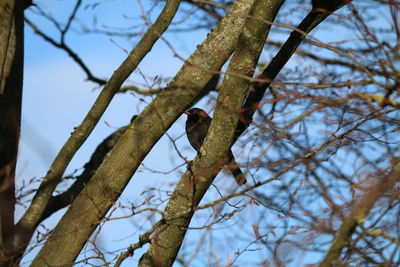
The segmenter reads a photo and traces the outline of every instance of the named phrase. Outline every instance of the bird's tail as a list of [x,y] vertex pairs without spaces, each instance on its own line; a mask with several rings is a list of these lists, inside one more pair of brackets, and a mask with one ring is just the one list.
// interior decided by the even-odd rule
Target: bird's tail
[[246,183],[247,181],[246,177],[245,176],[241,170],[239,166],[235,160],[234,156],[232,154],[231,160],[228,162],[227,167],[230,171],[234,177],[238,185],[242,185]]

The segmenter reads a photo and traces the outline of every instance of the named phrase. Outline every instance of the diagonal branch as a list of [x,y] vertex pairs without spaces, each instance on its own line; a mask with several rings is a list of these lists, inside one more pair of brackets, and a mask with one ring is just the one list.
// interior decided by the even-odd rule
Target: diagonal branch
[[[247,91],[248,80],[239,76],[252,76],[271,24],[260,23],[256,20],[248,18],[233,56],[230,62],[227,73],[232,73],[241,75],[227,75],[220,87],[215,113],[208,134],[200,151],[200,155],[194,159],[176,187],[165,210],[164,222],[155,233],[148,250],[141,258],[139,266],[143,267],[152,266],[171,266],[175,259],[182,243],[188,226],[197,207],[215,177],[228,160],[228,153],[234,140],[237,123],[239,119],[238,115],[235,111],[240,109]],[[273,21],[283,1],[267,1],[259,0],[254,3],[250,15]]]
[[54,46],[59,48],[63,50],[80,66],[87,76],[87,79],[100,85],[105,85],[107,81],[99,78],[95,77],[83,61],[69,46],[65,44],[64,40],[64,36],[61,41],[62,42],[58,42],[40,30],[36,25],[32,23],[29,19],[25,18],[25,22],[30,26],[35,33]]
[[17,224],[17,232],[14,239],[14,243],[16,247],[25,247],[28,243],[34,230],[42,217],[49,200],[70,161],[76,152],[92,131],[114,96],[117,92],[123,83],[135,69],[169,25],[176,12],[180,2],[176,1],[168,1],[160,15],[154,24],[150,27],[141,40],[115,72],[105,86],[92,107],[80,125],[75,130],[60,151],[42,182],[28,209]]
[[120,128],[105,139],[100,143],[92,155],[89,161],[84,165],[84,169],[82,174],[77,177],[75,182],[71,185],[69,189],[62,193],[56,196],[54,196],[50,199],[47,207],[40,221],[43,221],[57,211],[71,204],[76,197],[82,190],[87,182],[88,182],[102,162],[108,153],[114,146],[115,144],[128,127],[129,126],[125,126]]
[[[204,87],[213,75],[212,70],[219,70],[233,52],[251,5],[251,0],[238,0],[232,7],[227,15],[190,57],[184,64],[173,80],[167,86],[140,114],[125,132],[114,147],[88,183],[74,201],[54,230],[30,266],[42,266],[46,264],[55,265],[71,265],[94,230],[101,222],[104,216],[122,192],[132,176],[144,158],[159,139],[176,120],[186,108],[190,106],[202,92]],[[173,4],[173,0],[167,2],[167,5]],[[179,4],[178,0],[175,5]]]
[[337,233],[329,249],[319,266],[322,267],[328,267],[340,263],[339,257],[343,248],[348,245],[351,240],[351,237],[358,225],[362,225],[377,200],[394,187],[396,183],[400,180],[400,163],[397,163],[394,167],[390,174],[385,177],[381,178],[381,181],[375,185],[368,188],[360,198],[354,208],[352,213],[345,219]]
[[[251,74],[255,67],[270,24],[259,24],[253,25],[250,18],[247,26],[246,25],[234,55],[228,68],[228,73],[240,74],[233,77],[227,76],[221,86],[213,119],[208,134],[200,151],[200,155],[195,158],[176,187],[166,208],[164,217],[165,223],[159,227],[152,240],[149,249],[141,258],[139,266],[143,267],[152,266],[171,266],[176,257],[194,212],[215,177],[228,160],[227,153],[235,140],[245,128],[241,128],[236,131],[240,115],[237,111],[241,108],[247,89],[247,80],[238,78],[242,75]],[[282,52],[278,53],[268,71],[274,71],[269,82],[273,80],[305,37],[296,30],[292,34]],[[253,11],[264,20],[273,21],[275,16],[279,9],[281,2],[273,0],[273,4],[266,1],[256,1]],[[309,32],[331,13],[312,11],[301,24],[302,28]],[[266,87],[258,91],[250,93],[250,98],[246,99],[255,102],[246,102],[248,106],[247,112],[251,112],[252,117],[268,85],[264,83],[259,83]],[[262,42],[258,49],[249,45],[257,41]],[[270,13],[264,14],[255,12],[267,9]],[[258,39],[253,41],[249,36]],[[272,5],[265,8],[266,3]],[[257,29],[258,35],[253,31]],[[254,107],[254,111],[248,107]],[[249,35],[244,34],[249,31]]]
[[333,1],[325,0],[315,0],[313,3],[313,9],[302,21],[298,26],[296,30],[292,31],[289,37],[277,54],[271,61],[270,63],[257,78],[257,79],[265,81],[258,81],[251,84],[249,93],[244,104],[243,118],[238,135],[244,132],[251,122],[254,114],[258,108],[259,104],[263,97],[267,89],[271,83],[276,77],[284,66],[295,52],[298,47],[310,32],[324,20],[333,12],[344,5],[350,2],[352,0],[337,0]]

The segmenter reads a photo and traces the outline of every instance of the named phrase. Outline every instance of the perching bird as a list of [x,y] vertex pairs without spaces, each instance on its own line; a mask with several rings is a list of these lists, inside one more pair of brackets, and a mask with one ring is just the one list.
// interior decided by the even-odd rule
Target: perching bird
[[[199,152],[201,146],[207,134],[212,119],[208,115],[204,110],[197,108],[193,108],[184,112],[184,113],[188,115],[186,122],[186,132],[189,142],[196,151]],[[246,183],[246,177],[242,172],[239,166],[236,162],[234,157],[231,150],[229,156],[230,160],[227,164],[227,168],[231,171],[238,185],[242,185]]]

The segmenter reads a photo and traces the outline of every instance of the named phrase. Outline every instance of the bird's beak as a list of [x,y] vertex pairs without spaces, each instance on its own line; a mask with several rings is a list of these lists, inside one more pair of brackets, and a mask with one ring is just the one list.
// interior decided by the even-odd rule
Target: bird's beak
[[191,112],[187,111],[182,112],[187,115],[190,115],[190,113]]

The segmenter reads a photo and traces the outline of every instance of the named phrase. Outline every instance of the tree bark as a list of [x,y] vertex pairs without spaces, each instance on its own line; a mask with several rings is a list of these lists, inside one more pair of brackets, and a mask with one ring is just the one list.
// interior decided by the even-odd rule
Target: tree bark
[[[277,75],[309,32],[332,13],[324,10],[312,10],[308,16],[303,20],[299,27],[303,32],[294,31],[278,54],[258,78],[267,80],[263,82],[253,83],[248,88],[248,80],[240,78],[244,76],[251,77],[270,26],[283,1],[261,1],[256,1],[253,15],[246,25],[237,48],[227,71],[228,74],[221,87],[213,120],[210,127],[209,132],[200,151],[201,156],[194,159],[189,169],[176,187],[170,200],[166,207],[162,225],[151,239],[151,244],[147,252],[142,256],[139,266],[143,267],[158,266],[163,267],[172,265],[176,257],[195,210],[215,177],[228,160],[227,153],[236,139],[249,125],[256,110],[270,83]],[[244,110],[242,104],[249,88],[250,93],[245,102]],[[245,119],[240,115],[245,111]],[[266,10],[265,14],[259,10]],[[340,6],[344,4],[340,1]]]
[[138,44],[114,73],[103,89],[99,96],[81,124],[78,126],[59,152],[38,189],[28,209],[17,224],[17,230],[13,241],[15,247],[19,247],[21,252],[25,250],[24,249],[28,243],[34,231],[42,218],[53,192],[60,181],[63,174],[70,161],[77,151],[87,138],[98,122],[100,118],[123,83],[135,69],[169,25],[176,12],[180,2],[179,0],[168,0],[163,10],[162,14],[144,35]]
[[0,266],[13,266],[13,257],[15,250],[12,244],[12,236],[14,232],[15,181],[15,171],[19,139],[21,110],[23,71],[23,41],[24,26],[23,21],[24,1],[20,0],[8,0],[0,2],[0,204]]
[[[179,72],[166,88],[144,110],[135,120],[123,135],[84,189],[78,196],[56,227],[50,237],[34,260],[31,266],[58,265],[71,265],[88,239],[103,217],[119,196],[135,171],[153,146],[185,109],[192,104],[215,73],[226,61],[233,51],[243,27],[245,19],[251,7],[252,1],[248,0],[238,0],[232,7],[227,15],[185,63]],[[176,101],[179,97],[180,101]]]
[[240,116],[242,104],[247,92],[249,81],[242,77],[252,77],[271,24],[279,10],[283,1],[271,0],[259,0],[254,3],[250,15],[247,19],[239,41],[227,71],[228,74],[221,85],[214,116],[208,134],[200,151],[202,157],[196,157],[193,162],[176,187],[172,196],[165,210],[163,222],[152,239],[150,247],[141,259],[139,266],[143,267],[158,266],[171,266],[176,258],[194,212],[215,177],[228,160],[228,153],[236,137],[236,131]]

